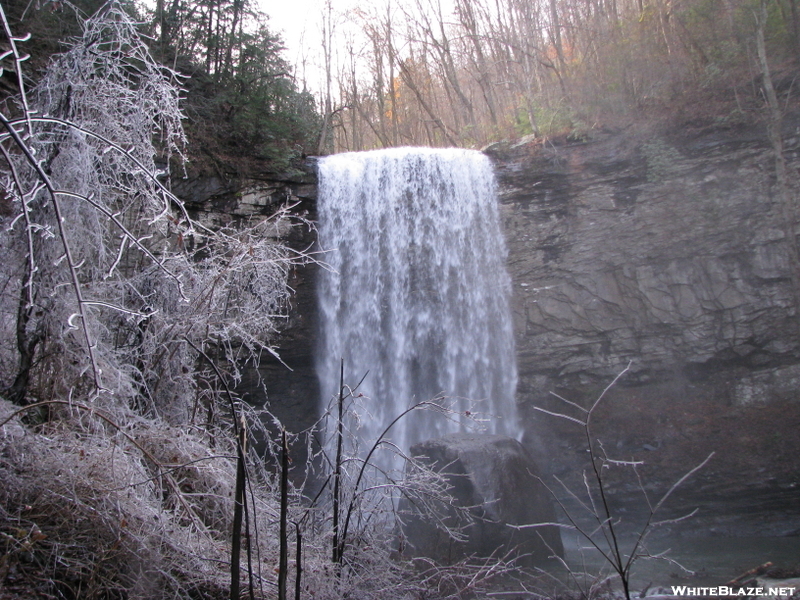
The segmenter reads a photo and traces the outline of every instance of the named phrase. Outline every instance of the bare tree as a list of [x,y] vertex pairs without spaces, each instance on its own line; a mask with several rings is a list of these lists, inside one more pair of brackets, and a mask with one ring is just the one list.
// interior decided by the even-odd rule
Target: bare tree
[[[358,78],[358,104],[348,107],[359,112],[356,121],[365,134],[356,137],[367,147],[398,143],[480,145],[505,137],[512,138],[531,133],[539,137],[585,133],[592,123],[613,120],[633,109],[668,108],[685,99],[705,96],[708,83],[734,89],[741,74],[753,66],[747,43],[752,21],[750,5],[743,0],[724,0],[722,16],[700,0],[677,2],[629,0],[457,0],[449,13],[444,3],[419,0],[401,9],[389,7],[386,14],[363,10],[360,18],[371,42],[358,56],[372,65],[372,81],[362,71]],[[771,3],[771,18],[764,26],[772,30],[776,58],[789,59],[796,55],[798,13],[795,0]],[[397,136],[387,136],[387,104],[394,120],[391,125]],[[352,90],[352,81],[341,88]],[[348,128],[348,139],[355,139]]]
[[766,104],[768,137],[773,150],[776,180],[776,190],[780,205],[788,258],[793,294],[796,307],[800,308],[800,251],[798,247],[796,230],[797,218],[797,206],[789,184],[783,138],[783,114],[774,85],[767,55],[765,39],[765,28],[768,14],[767,10],[768,0],[760,0],[759,11],[755,14],[756,28],[756,47],[759,66],[761,73]]
[[[588,409],[555,394],[575,416],[534,406],[537,411],[577,424],[581,428],[586,441],[589,465],[583,476],[583,490],[574,490],[558,478],[554,478],[561,488],[559,492],[574,502],[578,507],[577,511],[570,510],[555,491],[550,490],[566,517],[567,523],[559,526],[575,532],[597,552],[620,580],[625,598],[630,600],[632,570],[636,562],[643,558],[663,559],[675,563],[664,553],[652,556],[646,548],[647,539],[657,528],[690,518],[696,511],[674,519],[659,520],[664,505],[673,493],[712,459],[714,452],[688,471],[669,487],[657,501],[653,501],[645,489],[637,470],[643,463],[635,460],[621,460],[610,458],[601,440],[595,438],[592,429],[592,421],[598,407],[607,396],[608,392],[631,368],[630,362],[590,405]],[[623,523],[622,517],[614,511],[610,500],[607,479],[610,469],[629,469],[638,484],[646,510],[643,520],[638,523]],[[622,535],[626,528],[635,527],[631,543],[625,543]],[[520,528],[541,527],[542,523],[534,525],[512,526]]]

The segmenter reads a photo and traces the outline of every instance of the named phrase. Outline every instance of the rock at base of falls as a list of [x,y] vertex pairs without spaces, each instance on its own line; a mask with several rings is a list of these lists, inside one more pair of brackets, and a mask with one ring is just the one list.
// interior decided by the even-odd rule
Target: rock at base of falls
[[[468,556],[503,558],[509,553],[525,564],[540,562],[555,554],[564,555],[559,529],[553,526],[519,529],[508,526],[555,522],[553,499],[537,477],[537,468],[529,452],[515,439],[499,435],[473,434],[454,434],[416,444],[409,453],[418,463],[440,474],[449,488],[450,501],[430,501],[429,497],[413,493],[400,499],[399,508],[403,522],[404,554],[411,556],[425,556],[443,564],[452,564]],[[456,540],[445,531],[445,527],[458,528],[462,535]],[[421,507],[425,501],[436,516],[425,515]],[[419,474],[419,468],[409,463],[408,475]]]

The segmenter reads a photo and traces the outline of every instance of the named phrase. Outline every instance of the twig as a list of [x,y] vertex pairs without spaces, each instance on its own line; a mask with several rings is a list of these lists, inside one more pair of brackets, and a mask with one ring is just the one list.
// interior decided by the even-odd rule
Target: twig
[[149,460],[156,466],[160,475],[168,484],[175,494],[178,501],[184,508],[198,531],[207,532],[207,529],[191,507],[186,503],[184,495],[179,486],[169,474],[163,470],[163,465],[145,448],[131,436],[109,416],[105,415],[98,409],[77,402],[60,400],[48,400],[30,404],[13,412],[0,423],[0,428],[20,414],[39,407],[51,405],[62,405],[85,411],[96,416],[117,430]]
[[[592,546],[612,568],[620,579],[626,599],[630,600],[630,572],[635,561],[640,557],[666,558],[662,555],[649,555],[643,548],[645,539],[654,527],[688,518],[694,513],[675,519],[656,522],[655,517],[669,497],[690,477],[707,464],[713,456],[713,452],[704,460],[673,483],[656,504],[652,505],[639,476],[637,468],[643,462],[634,460],[617,460],[609,458],[602,443],[592,437],[591,421],[596,409],[612,387],[631,369],[630,363],[621,371],[593,402],[588,410],[555,394],[561,400],[586,414],[583,420],[565,414],[536,407],[541,412],[581,425],[586,441],[592,477],[583,472],[583,484],[588,502],[583,500],[559,478],[553,477],[571,498],[597,522],[597,528],[591,531],[581,527],[571,512],[546,484],[542,483],[564,512],[570,525],[560,525],[574,530]],[[610,465],[628,467],[633,469],[646,500],[649,511],[646,520],[640,528],[630,551],[624,553],[618,533],[618,528],[610,505],[603,469]],[[528,528],[544,525],[530,524],[515,527]],[[595,500],[594,488],[599,496],[599,501]]]
[[99,366],[95,352],[95,343],[89,331],[88,323],[82,289],[78,276],[77,267],[73,257],[65,227],[65,222],[56,190],[49,177],[24,141],[5,116],[0,113],[0,122],[10,134],[15,143],[25,156],[29,164],[36,172],[40,180],[46,188],[54,209],[58,232],[63,248],[77,305],[78,315],[81,320],[81,326],[86,343],[86,348],[94,377],[95,393],[104,390],[101,379],[102,370]]
[[288,574],[288,487],[289,454],[286,432],[284,428],[281,432],[281,460],[280,483],[280,502],[279,547],[278,586],[278,600],[286,600],[286,589]]

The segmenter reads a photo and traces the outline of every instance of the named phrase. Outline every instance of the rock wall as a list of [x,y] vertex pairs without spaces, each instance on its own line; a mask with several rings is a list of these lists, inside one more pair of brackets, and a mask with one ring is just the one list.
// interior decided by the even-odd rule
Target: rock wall
[[[498,144],[486,150],[496,165],[506,239],[509,249],[508,265],[514,284],[514,308],[520,375],[519,400],[525,402],[555,389],[596,390],[631,362],[625,381],[630,385],[715,381],[725,384],[719,393],[731,404],[792,398],[800,372],[800,320],[795,311],[781,211],[776,197],[772,154],[763,131],[756,129],[642,138],[624,133],[600,135],[588,142],[558,146],[538,143]],[[302,174],[244,181],[205,177],[180,182],[175,191],[203,223],[216,226],[267,216],[284,203],[296,204],[295,212],[314,221],[316,193],[314,167],[311,161]],[[302,357],[304,369],[313,353],[315,287],[313,266],[292,273],[295,302],[279,345],[286,357]],[[787,125],[786,143],[793,191],[800,198],[800,129]],[[305,250],[315,241],[314,231],[298,225],[287,234],[290,245]]]
[[[495,153],[515,294],[515,310],[522,399],[551,387],[582,389],[605,383],[631,360],[627,383],[646,384],[682,378],[699,381],[726,372],[732,384],[726,391],[732,403],[745,403],[766,393],[761,383],[751,383],[746,375],[770,372],[772,378],[785,379],[780,368],[800,362],[797,325],[780,207],[775,196],[773,159],[764,137],[754,130],[665,138],[633,139],[619,134],[572,146],[518,147]],[[792,185],[796,193],[799,136],[787,138],[788,158],[794,163]]]
[[[553,393],[586,408],[629,363],[631,368],[607,395],[595,417],[592,433],[612,458],[645,461],[639,472],[648,487],[664,489],[713,451],[716,455],[688,486],[693,492],[677,503],[690,507],[704,504],[730,527],[756,532],[795,530],[800,521],[800,472],[795,458],[800,450],[800,319],[795,306],[784,223],[776,189],[774,157],[762,128],[667,135],[607,134],[577,145],[499,144],[486,150],[495,161],[514,289],[514,307],[519,374],[518,401],[527,442],[542,464],[580,490],[579,473],[586,468],[586,437],[578,425],[534,410],[534,406],[582,417],[579,410],[556,398]],[[719,497],[732,498],[743,491],[771,500],[770,517],[742,526],[742,515],[756,515],[730,503],[721,508]],[[792,194],[800,199],[800,130],[795,119],[784,128]],[[642,500],[635,477],[621,475],[610,483],[613,491]]]

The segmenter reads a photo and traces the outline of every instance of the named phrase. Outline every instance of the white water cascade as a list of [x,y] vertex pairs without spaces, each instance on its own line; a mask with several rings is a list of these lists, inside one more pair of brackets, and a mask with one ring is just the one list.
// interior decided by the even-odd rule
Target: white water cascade
[[[368,370],[369,374],[357,391],[366,397],[359,433],[363,444],[371,444],[397,415],[414,403],[443,393],[456,411],[479,414],[487,432],[517,436],[515,397],[517,375],[510,303],[510,280],[505,267],[506,251],[500,228],[494,175],[488,158],[475,150],[400,148],[378,151],[338,154],[319,160],[319,241],[330,270],[323,270],[319,290],[321,334],[317,368],[325,405],[338,390],[340,362],[344,358],[345,382],[353,387]],[[413,411],[391,428],[388,438],[404,452],[416,442],[469,428],[472,418],[448,419],[431,411]]]

